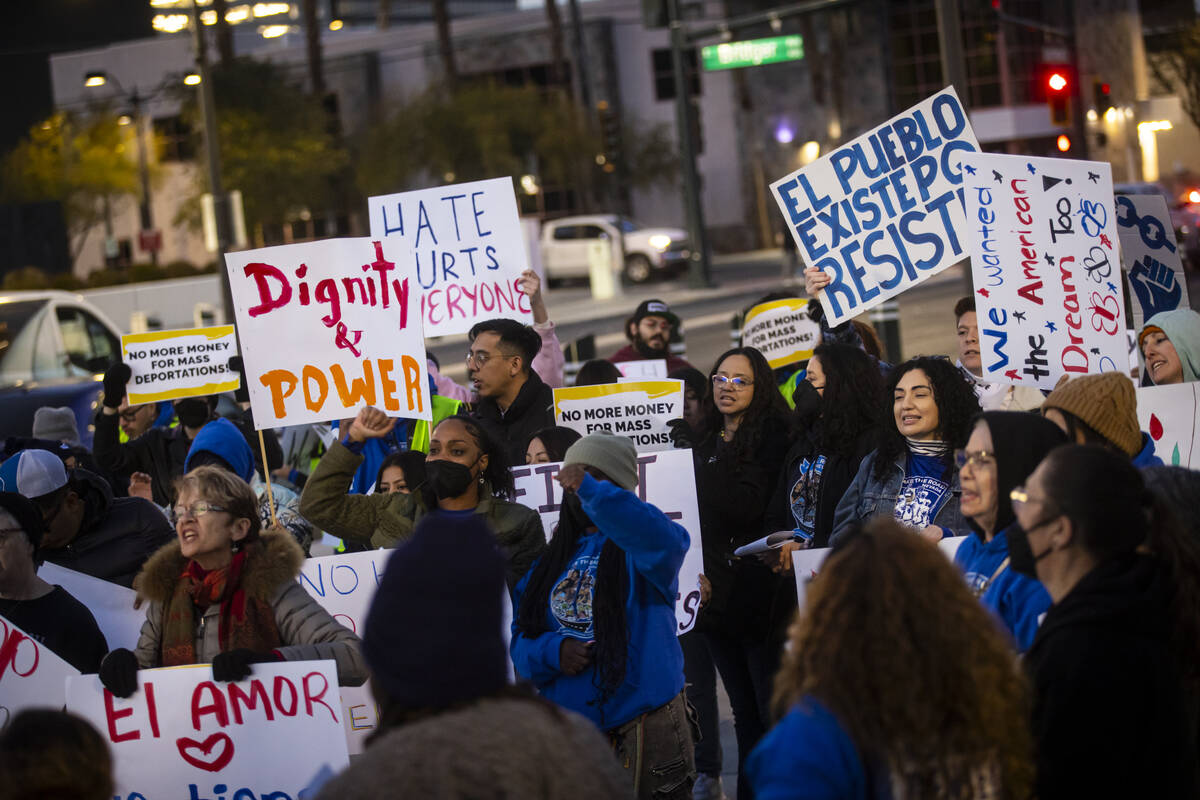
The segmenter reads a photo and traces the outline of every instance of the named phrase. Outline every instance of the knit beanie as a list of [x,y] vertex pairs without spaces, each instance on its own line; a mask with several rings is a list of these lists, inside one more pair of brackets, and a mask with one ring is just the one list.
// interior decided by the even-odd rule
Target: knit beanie
[[1136,411],[1136,397],[1134,384],[1128,376],[1121,372],[1105,372],[1071,379],[1052,392],[1043,403],[1042,410],[1054,408],[1070,413],[1089,426],[1132,458],[1140,452],[1143,442]]
[[74,446],[80,444],[80,437],[75,414],[70,407],[54,407],[44,406],[36,409],[33,421],[32,434],[34,438],[66,443]]
[[1182,365],[1182,382],[1190,382],[1200,380],[1200,314],[1188,307],[1158,313],[1146,321],[1138,337],[1139,348],[1150,329],[1161,330],[1175,349]]
[[423,516],[412,539],[390,556],[367,615],[362,638],[363,653],[376,685],[395,703],[404,709],[442,709],[494,693],[508,683],[507,648],[503,637],[502,598],[505,591],[505,559],[487,525],[477,515],[435,511]]
[[596,468],[602,472],[614,483],[624,489],[632,491],[637,487],[637,452],[632,440],[627,437],[604,432],[587,435],[568,448],[563,463],[564,467],[571,464],[579,464]]

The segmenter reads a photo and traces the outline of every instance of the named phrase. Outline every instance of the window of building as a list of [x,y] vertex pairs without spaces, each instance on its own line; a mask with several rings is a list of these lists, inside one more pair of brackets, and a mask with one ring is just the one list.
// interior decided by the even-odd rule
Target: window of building
[[[671,49],[657,49],[652,52],[652,72],[655,88],[656,99],[660,101],[674,100],[676,95]],[[701,93],[699,69],[695,47],[684,51],[685,70],[689,86],[689,92],[692,97],[698,97]]]

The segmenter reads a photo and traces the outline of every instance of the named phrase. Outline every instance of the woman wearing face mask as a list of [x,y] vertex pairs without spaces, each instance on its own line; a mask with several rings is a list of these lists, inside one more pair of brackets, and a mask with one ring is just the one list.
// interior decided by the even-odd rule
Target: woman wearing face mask
[[977,419],[965,448],[955,452],[962,492],[960,508],[972,531],[955,553],[955,563],[962,569],[972,593],[997,615],[1013,638],[1019,652],[1026,652],[1032,643],[1042,616],[1050,606],[1050,598],[1040,583],[1011,569],[1008,553],[1007,530],[1016,522],[1008,494],[1030,475],[1047,453],[1066,442],[1065,434],[1054,424],[1042,417],[1030,413],[994,411],[981,414]]
[[1146,321],[1138,339],[1145,369],[1144,384],[1163,385],[1200,381],[1200,314],[1191,309],[1182,308],[1158,313]]
[[965,527],[959,508],[960,489],[953,451],[966,445],[972,418],[981,411],[973,390],[957,368],[946,359],[920,356],[896,366],[889,375],[884,396],[892,401],[892,423],[881,425],[878,446],[866,457],[835,511],[831,544],[850,532],[854,524],[877,514],[887,514],[934,542]]
[[693,449],[705,571],[712,589],[710,602],[702,608],[696,628],[704,635],[732,704],[739,755],[738,797],[751,796],[739,766],[766,729],[771,677],[778,655],[770,651],[769,615],[778,578],[755,558],[734,558],[733,550],[760,537],[766,508],[790,444],[790,418],[765,356],[751,346],[730,349],[717,360],[710,376],[712,390],[704,405],[705,417],[698,445]]
[[363,457],[356,452],[367,439],[387,436],[396,422],[377,409],[366,407],[359,412],[343,440],[331,446],[308,481],[301,496],[300,511],[309,521],[335,536],[354,541],[369,541],[373,547],[396,547],[411,538],[417,521],[432,510],[455,514],[476,514],[485,518],[507,556],[509,585],[513,587],[545,546],[545,537],[538,513],[512,501],[513,481],[500,446],[490,439],[473,418],[457,415],[444,419],[433,429],[425,465],[426,479],[420,487],[410,487],[411,494],[348,495],[349,486]]
[[[1068,445],[1054,450],[1011,496],[1019,527],[1010,530],[1008,543],[1012,569],[1037,577],[1054,600],[1026,657],[1035,687],[1033,726],[1038,764],[1037,796],[1043,800],[1090,797],[1197,797],[1197,692],[1200,675],[1200,540],[1178,522],[1145,486],[1139,472],[1127,458],[1095,446]],[[1098,754],[1115,751],[1114,756],[1097,767]]]
[[561,462],[570,446],[580,439],[581,435],[575,430],[562,426],[552,426],[542,429],[531,436],[526,448],[525,463],[528,464]]

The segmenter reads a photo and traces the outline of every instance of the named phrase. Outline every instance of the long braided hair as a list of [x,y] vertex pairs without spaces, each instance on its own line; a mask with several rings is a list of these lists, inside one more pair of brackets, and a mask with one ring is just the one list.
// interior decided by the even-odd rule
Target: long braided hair
[[[609,538],[603,545],[596,570],[592,612],[595,641],[592,682],[601,694],[589,704],[602,706],[625,680],[628,652],[628,640],[625,607],[630,588],[625,552]],[[516,613],[518,631],[532,638],[550,631],[547,616],[551,594],[556,584],[577,553],[580,537],[586,532],[570,514],[562,514],[547,549],[531,570],[528,583]]]

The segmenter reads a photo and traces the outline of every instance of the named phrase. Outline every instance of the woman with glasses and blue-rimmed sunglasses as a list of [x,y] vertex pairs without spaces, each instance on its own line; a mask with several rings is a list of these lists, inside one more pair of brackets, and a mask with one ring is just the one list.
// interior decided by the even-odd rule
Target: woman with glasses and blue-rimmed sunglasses
[[[1052,450],[1025,483],[1009,493],[1018,523],[1009,530],[1011,569],[1038,578],[1053,601],[1025,658],[1034,682],[1033,729],[1038,770],[1037,795],[1042,800],[1089,797],[1197,797],[1200,789],[1197,770],[1200,682],[1200,537],[1183,527],[1163,500],[1147,489],[1139,471],[1124,455],[1093,445],[1069,445]],[[1098,754],[1112,751],[1116,755],[1099,766]]]
[[357,635],[334,619],[297,581],[304,555],[290,533],[280,528],[261,531],[257,498],[247,483],[229,471],[213,466],[200,466],[178,480],[175,487],[177,499],[172,510],[177,539],[149,559],[134,582],[140,599],[150,601],[135,652],[122,647],[109,653],[100,665],[100,681],[116,696],[127,697],[137,689],[137,669],[211,663],[215,681],[238,681],[251,673],[253,663],[334,659],[340,685],[362,685],[367,676]]
[[1010,498],[1011,491],[1026,480],[1050,450],[1067,442],[1066,437],[1056,425],[1035,413],[992,411],[978,415],[966,447],[955,452],[962,491],[960,509],[972,531],[955,552],[955,562],[963,572],[973,594],[1001,620],[1021,653],[1031,646],[1041,619],[1052,603],[1041,583],[1011,569],[1008,553],[1008,531],[1016,521]]
[[[753,557],[734,559],[733,550],[760,537],[766,510],[791,441],[790,416],[765,357],[753,347],[738,347],[723,353],[710,373],[712,391],[705,400],[703,425],[694,454],[705,573],[712,586],[711,599],[702,609],[696,629],[703,632],[732,704],[740,765],[766,729],[771,677],[779,655],[770,651],[769,616],[778,577]],[[738,797],[749,797],[749,788],[739,773]]]

